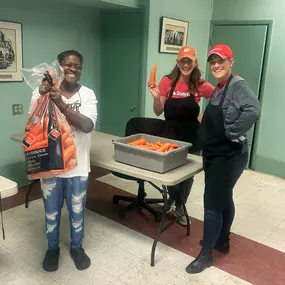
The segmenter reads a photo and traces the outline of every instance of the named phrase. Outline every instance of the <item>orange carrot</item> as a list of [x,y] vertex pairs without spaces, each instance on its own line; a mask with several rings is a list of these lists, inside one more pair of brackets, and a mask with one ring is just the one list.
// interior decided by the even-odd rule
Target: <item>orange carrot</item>
[[63,145],[64,143],[64,147],[65,149],[72,145],[74,142],[73,138],[71,137],[67,137],[66,140],[65,139]]
[[29,148],[25,148],[24,147],[25,151],[29,151],[39,149],[47,146],[48,144],[48,140],[43,140],[34,144],[30,147]]
[[158,140],[155,144],[155,145],[160,146],[164,145],[159,141]]
[[155,146],[143,145],[138,145],[137,147],[143,148],[151,150],[156,150],[159,148]]
[[156,77],[157,63],[155,63],[152,68],[149,79],[148,83],[152,85],[156,86]]
[[164,145],[160,147],[157,151],[161,152],[165,152],[166,151],[170,148],[171,144],[169,143],[165,143]]
[[178,148],[178,145],[176,144],[166,143],[162,143],[159,141],[154,142],[156,143],[151,143],[147,141],[143,138],[141,138],[134,141],[129,142],[128,144],[134,146],[146,149],[151,150],[162,152],[166,152]]
[[70,146],[66,149],[64,150],[63,155],[64,161],[68,161],[76,151],[76,149],[75,145],[72,145]]
[[147,148],[147,149],[152,150],[158,150],[158,147],[156,146],[150,146],[148,147]]
[[35,142],[40,142],[44,140],[44,135],[45,134],[41,133],[35,137]]
[[71,158],[71,159],[68,160],[66,164],[66,168],[71,169],[76,166],[77,162],[76,159]]
[[38,135],[42,132],[42,125],[39,123],[37,123],[37,125],[36,123],[30,131],[31,134],[36,137]]
[[139,139],[138,139],[134,141],[129,142],[128,144],[134,146],[142,145],[146,144],[146,140],[143,138]]
[[64,125],[63,123],[62,128],[63,133],[68,132],[70,132],[71,129],[69,125],[65,124]]
[[69,137],[70,133],[68,132],[66,132],[62,134],[62,142],[66,142],[64,141]]

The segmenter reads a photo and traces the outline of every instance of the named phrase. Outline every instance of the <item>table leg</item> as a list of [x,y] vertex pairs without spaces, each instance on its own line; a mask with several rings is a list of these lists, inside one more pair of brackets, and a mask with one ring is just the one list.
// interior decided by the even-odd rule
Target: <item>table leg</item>
[[25,208],[28,208],[29,200],[29,196],[31,192],[33,187],[37,180],[32,180],[31,185],[30,183],[29,189],[26,194],[25,201]]
[[160,224],[155,238],[153,244],[151,254],[151,264],[152,268],[154,266],[155,252],[157,243],[160,235],[163,231],[164,220],[167,208],[167,187],[163,185],[163,192],[164,206],[162,218]]

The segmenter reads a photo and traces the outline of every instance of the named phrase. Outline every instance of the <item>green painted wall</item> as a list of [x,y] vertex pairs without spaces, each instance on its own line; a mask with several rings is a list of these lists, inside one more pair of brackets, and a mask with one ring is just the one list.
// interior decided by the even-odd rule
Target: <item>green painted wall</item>
[[[181,20],[188,21],[189,23],[188,39],[187,43],[197,48],[200,69],[205,70],[206,66],[206,56],[208,47],[209,31],[210,23],[212,15],[212,11],[213,1],[211,0],[204,1],[198,0],[151,0],[149,3],[149,18],[148,41],[147,66],[146,73],[147,71],[147,78],[154,63],[158,61],[157,76],[157,80],[172,70],[176,62],[177,54],[166,54],[158,52],[160,28],[160,17],[164,16]],[[145,116],[150,117],[155,117],[152,106],[153,104],[153,100],[147,88],[145,90]]]
[[[270,48],[265,87],[262,96],[262,114],[258,138],[257,159],[257,170],[285,177],[285,153],[284,149],[285,129],[283,124],[285,115],[281,109],[285,102],[285,98],[279,87],[283,76],[282,64],[284,60],[282,56],[284,41],[283,32],[285,28],[282,12],[285,5],[282,0],[271,1],[269,6],[268,0],[237,0],[209,0],[205,1],[197,0],[123,0],[111,1],[130,6],[145,5],[144,15],[145,19],[144,48],[142,63],[143,69],[142,103],[143,109],[142,116],[155,117],[152,108],[153,101],[146,86],[147,79],[152,66],[156,62],[158,62],[157,76],[158,80],[172,69],[177,55],[158,53],[160,20],[161,16],[189,21],[188,44],[197,47],[200,68],[206,71],[206,56],[208,47],[210,23],[211,20],[274,20]],[[100,103],[100,42],[99,11],[91,8],[81,8],[66,4],[60,4],[55,0],[49,0],[43,9],[36,0],[11,0],[4,4],[2,0],[0,11],[0,20],[21,22],[23,26],[23,53],[24,67],[30,67],[45,61],[49,62],[55,59],[57,54],[63,50],[72,48],[77,49],[85,56],[86,60],[81,82],[94,89]],[[27,112],[32,91],[23,83],[0,83],[0,92],[1,100],[0,109],[1,127],[0,146],[0,174],[15,180],[21,185],[26,182],[24,171],[23,153],[20,145],[11,141],[10,136],[14,133],[22,132],[27,119]],[[24,107],[24,116],[12,116],[12,107],[13,103],[22,103]],[[99,105],[99,115],[98,130],[100,125],[100,104]]]
[[[229,20],[227,21],[242,20],[250,21],[259,20],[273,20],[273,24],[268,61],[263,91],[261,95],[262,109],[262,113],[259,126],[256,163],[256,170],[280,176],[285,177],[285,126],[284,128],[285,116],[284,108],[285,102],[285,97],[281,87],[284,80],[284,68],[285,60],[283,53],[285,42],[284,34],[285,28],[284,14],[285,4],[284,0],[276,0],[272,1],[264,0],[241,0],[237,1],[233,0],[214,0],[213,20]],[[246,51],[246,43],[245,44],[245,53]]]
[[[94,90],[99,100],[100,88],[100,46],[99,23],[99,11],[88,8],[81,8],[68,5],[60,4],[56,1],[48,1],[37,3],[36,1],[20,0],[16,1],[12,0],[1,5],[0,12],[0,20],[7,21],[21,22],[23,31],[23,67],[28,68],[45,61],[50,62],[55,59],[58,53],[66,49],[76,49],[80,51],[86,59],[81,82]],[[27,113],[32,91],[24,82],[14,83],[6,83],[0,82],[0,127],[1,131],[0,142],[0,174],[17,181],[20,185],[26,182],[24,170],[24,158],[21,145],[11,141],[10,136],[14,133],[22,133],[27,120]],[[24,107],[24,114],[19,116],[12,116],[12,104],[21,103]],[[39,6],[44,4],[44,8]]]

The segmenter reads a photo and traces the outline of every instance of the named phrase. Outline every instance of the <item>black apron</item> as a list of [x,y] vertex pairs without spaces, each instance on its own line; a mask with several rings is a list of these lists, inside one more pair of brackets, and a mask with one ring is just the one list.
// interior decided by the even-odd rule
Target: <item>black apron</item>
[[228,208],[232,200],[234,186],[245,168],[248,157],[248,153],[242,144],[233,142],[225,136],[224,117],[222,108],[229,84],[232,79],[232,75],[228,80],[223,92],[220,96],[222,96],[219,105],[212,105],[210,101],[204,113],[199,133],[202,146],[203,161],[205,174],[205,182],[204,205],[205,209],[214,210],[222,210]]
[[200,107],[196,101],[194,95],[190,93],[190,96],[183,98],[172,98],[173,93],[175,88],[175,85],[171,90],[168,98],[165,103],[164,112],[165,119],[163,136],[172,139],[188,142],[192,143],[193,147],[189,149],[189,153],[194,153],[201,150],[201,146],[198,137],[198,131],[200,124],[197,119],[200,111]]

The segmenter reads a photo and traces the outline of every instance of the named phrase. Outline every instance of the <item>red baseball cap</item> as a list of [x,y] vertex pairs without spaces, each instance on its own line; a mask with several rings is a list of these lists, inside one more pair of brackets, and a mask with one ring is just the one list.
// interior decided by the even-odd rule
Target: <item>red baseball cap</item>
[[218,44],[211,48],[211,49],[208,53],[208,59],[213,54],[215,54],[219,56],[224,59],[229,58],[233,58],[233,53],[230,47],[224,44]]

